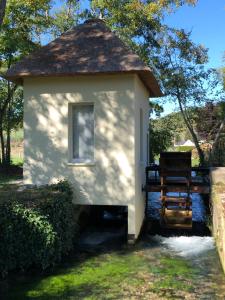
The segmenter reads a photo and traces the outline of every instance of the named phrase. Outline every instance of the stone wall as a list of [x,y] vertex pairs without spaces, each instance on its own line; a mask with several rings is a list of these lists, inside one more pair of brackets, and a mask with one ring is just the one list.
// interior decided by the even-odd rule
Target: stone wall
[[213,235],[215,239],[217,248],[220,257],[221,263],[224,271],[225,273],[225,169],[224,167],[218,168],[220,167],[216,168],[212,168],[210,174],[212,189],[211,189],[212,211],[212,223]]

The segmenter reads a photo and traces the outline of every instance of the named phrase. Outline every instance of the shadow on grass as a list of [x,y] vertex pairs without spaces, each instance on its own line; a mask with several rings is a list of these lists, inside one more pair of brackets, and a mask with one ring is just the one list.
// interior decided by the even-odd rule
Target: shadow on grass
[[68,286],[68,287],[64,285],[62,289],[61,290],[57,289],[51,288],[47,291],[39,292],[35,290],[28,291],[24,290],[24,291],[17,294],[12,294],[6,299],[20,300],[25,299],[23,300],[30,299],[44,300],[71,299],[87,299],[92,296],[92,300],[94,296],[97,299],[101,299],[102,295],[106,292],[98,285],[90,284],[82,284],[78,286],[80,287],[74,286]]
[[18,180],[22,180],[23,178],[23,170],[21,166],[15,165],[11,165],[9,166],[0,166],[0,185],[7,184],[14,181]]
[[104,252],[93,255],[88,254],[87,257],[76,261],[72,260],[61,268],[57,268],[51,273],[40,276],[24,276],[26,277],[12,276],[8,281],[8,288],[4,287],[4,294],[8,296],[5,299],[19,300],[32,299],[50,300],[57,299],[88,299],[89,295],[93,299],[103,299],[102,295],[105,295],[104,299],[119,299],[117,298],[121,291],[121,283],[129,281],[129,285],[135,285],[139,280],[134,276],[136,271],[143,265],[143,257],[134,255],[131,251],[123,251],[107,253]]
[[172,258],[166,255],[162,257],[162,253],[159,252],[158,245],[151,241],[146,241],[142,240],[137,245],[130,247],[123,245],[122,249],[118,250],[104,248],[95,252],[78,254],[71,257],[62,265],[49,272],[42,275],[36,275],[31,273],[24,276],[13,275],[2,285],[4,293],[0,297],[1,299],[18,300],[29,300],[33,299],[44,300],[62,299],[60,300],[75,299],[127,299],[134,297],[133,299],[141,299],[145,294],[145,289],[149,293],[154,296],[160,295],[169,289],[172,294],[178,291],[188,292],[192,287],[190,283],[194,279],[197,274],[189,263],[179,258]]

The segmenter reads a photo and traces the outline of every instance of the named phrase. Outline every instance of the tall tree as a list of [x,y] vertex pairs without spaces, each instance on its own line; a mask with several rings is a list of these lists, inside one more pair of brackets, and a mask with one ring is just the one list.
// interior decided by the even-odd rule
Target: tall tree
[[[35,49],[40,46],[40,34],[45,32],[49,28],[51,19],[49,16],[49,12],[51,8],[51,1],[47,0],[36,0],[32,1],[24,0],[17,1],[15,0],[8,0],[7,3],[5,14],[0,33],[0,74],[4,75],[5,71],[15,62],[23,56],[28,54]],[[14,105],[14,96],[18,87],[15,84],[1,80],[0,87],[1,85],[0,98],[0,133],[1,155],[1,163],[8,164],[10,163],[10,136],[12,120],[12,109]],[[6,132],[6,141],[3,132],[5,128]],[[4,122],[7,118],[8,122],[6,127]]]
[[51,31],[54,37],[58,37],[59,36],[64,32],[70,29],[77,24],[79,17],[79,11],[78,13],[79,7],[79,1],[77,0],[66,0],[59,8],[55,10],[52,16],[52,22]]
[[161,83],[165,96],[172,101],[178,104],[186,125],[194,141],[199,154],[201,164],[204,164],[204,155],[199,145],[197,136],[194,130],[189,113],[188,106],[199,105],[206,101],[211,97],[215,100],[215,95],[212,96],[213,91],[219,91],[219,86],[215,70],[205,70],[204,66],[208,59],[207,50],[200,45],[195,45],[190,38],[190,34],[181,29],[181,30],[170,28],[163,23],[163,19],[166,13],[173,11],[180,6],[186,4],[194,5],[197,1],[155,1],[125,0],[121,1],[117,0],[110,1],[102,0],[91,0],[91,8],[87,13],[88,16],[92,15],[103,18],[110,27],[117,32],[124,41],[131,46],[154,71]]
[[208,59],[207,50],[200,45],[195,45],[190,39],[190,33],[187,33],[182,30],[172,30],[172,34],[164,36],[161,42],[162,44],[162,51],[160,60],[161,78],[167,95],[167,99],[177,102],[183,117],[185,123],[192,137],[193,142],[194,142],[198,152],[201,164],[204,164],[204,153],[199,144],[198,137],[194,129],[193,120],[190,115],[189,107],[202,105],[212,99],[220,99],[222,92],[222,88],[217,71],[212,69],[206,70],[204,66]]
[[7,0],[0,0],[0,29],[1,27],[5,13],[6,1]]

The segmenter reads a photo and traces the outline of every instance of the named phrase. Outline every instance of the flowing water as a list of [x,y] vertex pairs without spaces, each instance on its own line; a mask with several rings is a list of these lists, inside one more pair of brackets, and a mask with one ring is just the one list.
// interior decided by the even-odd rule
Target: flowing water
[[[162,230],[159,231],[151,230],[153,234],[147,234],[147,242],[145,250],[147,255],[152,256],[156,263],[166,257],[171,263],[171,268],[174,260],[174,265],[176,269],[176,260],[188,264],[193,272],[193,276],[190,277],[190,283],[193,287],[193,294],[183,294],[183,299],[225,299],[225,276],[222,269],[216,248],[214,238],[209,235],[209,231],[206,230],[207,209],[206,208],[202,197],[198,194],[191,194],[192,202],[193,224],[201,225],[201,230],[199,231],[194,229],[191,233],[187,231],[181,233],[175,230],[169,232]],[[159,211],[161,207],[160,197],[160,193],[149,193],[148,210],[148,215],[153,222],[156,221],[157,229],[159,226]],[[173,294],[172,299],[180,299],[178,295]],[[177,194],[171,192],[171,196]]]
[[[163,299],[225,299],[225,276],[222,270],[217,252],[215,246],[214,239],[209,236],[175,236],[165,237],[158,235],[153,236],[147,235],[145,241],[141,241],[144,255],[149,258],[155,266],[160,265],[163,267],[159,285],[159,296]],[[182,284],[182,283],[187,286],[187,290]]]
[[[194,194],[191,194],[192,204],[192,220],[195,222],[205,222],[206,218],[206,211],[203,199],[202,199],[201,195],[200,195],[196,193],[192,193]],[[153,193],[149,193],[148,210],[148,215],[151,219],[155,220],[159,220],[160,216],[159,212],[161,207],[160,194],[161,193],[156,193],[151,192]],[[172,196],[176,196],[179,194],[175,193],[168,193],[168,195]],[[180,193],[180,196],[185,196],[185,193]]]

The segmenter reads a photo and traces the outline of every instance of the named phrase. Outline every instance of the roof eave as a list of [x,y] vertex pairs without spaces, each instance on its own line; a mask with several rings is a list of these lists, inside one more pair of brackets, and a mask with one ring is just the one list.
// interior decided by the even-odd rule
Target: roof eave
[[142,81],[144,85],[145,85],[149,92],[151,98],[163,97],[164,96],[158,83],[158,82],[152,72],[146,71],[139,71],[138,74]]
[[161,97],[164,95],[163,94],[158,83],[156,79],[152,73],[148,71],[140,71],[132,70],[134,71],[114,72],[108,72],[84,73],[84,72],[72,74],[68,73],[62,74],[33,74],[25,73],[12,76],[8,75],[5,75],[4,78],[15,83],[19,85],[23,85],[23,83],[24,79],[28,78],[49,77],[68,77],[94,75],[104,75],[109,74],[107,75],[120,74],[138,74],[143,83],[149,92],[149,96],[152,97]]

